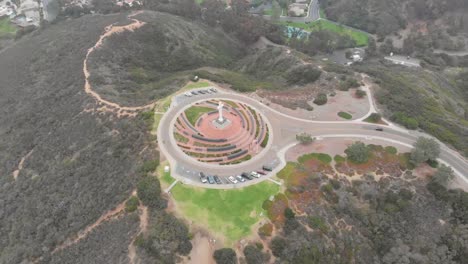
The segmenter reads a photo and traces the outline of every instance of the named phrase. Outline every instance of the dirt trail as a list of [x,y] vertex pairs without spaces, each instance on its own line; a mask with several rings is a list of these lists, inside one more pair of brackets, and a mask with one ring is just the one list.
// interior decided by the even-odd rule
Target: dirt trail
[[91,232],[101,224],[104,222],[108,221],[120,215],[125,209],[125,203],[126,203],[128,199],[119,204],[115,209],[109,211],[100,217],[97,221],[92,224],[88,226],[83,230],[77,233],[76,237],[70,238],[68,239],[63,243],[57,247],[52,251],[52,254],[54,254],[68,247],[69,247],[78,242],[84,238]]
[[33,149],[29,151],[20,161],[18,165],[17,171],[16,169],[13,173],[14,180],[16,180],[20,172],[23,168],[25,160],[29,158],[29,157],[33,152],[34,149]]
[[134,116],[136,111],[147,109],[154,106],[154,103],[146,105],[134,107],[128,107],[122,106],[116,103],[103,99],[97,92],[93,90],[91,85],[89,81],[90,74],[87,63],[90,55],[96,50],[103,45],[104,39],[105,39],[115,34],[118,34],[126,31],[130,31],[132,32],[146,24],[146,23],[133,18],[132,17],[142,12],[138,12],[131,15],[127,17],[134,22],[124,26],[117,26],[113,24],[110,25],[105,28],[105,33],[101,35],[97,42],[93,47],[89,48],[83,63],[83,71],[85,78],[85,82],[84,89],[86,93],[96,99],[103,106],[97,110],[103,112],[113,112],[116,110],[118,116]]
[[140,230],[135,236],[130,243],[128,247],[128,253],[129,263],[131,264],[135,264],[140,262],[136,262],[136,256],[137,258],[136,249],[134,243],[137,237],[141,234],[145,234],[147,230],[148,224],[148,207],[141,205],[140,205],[138,209],[139,210]]

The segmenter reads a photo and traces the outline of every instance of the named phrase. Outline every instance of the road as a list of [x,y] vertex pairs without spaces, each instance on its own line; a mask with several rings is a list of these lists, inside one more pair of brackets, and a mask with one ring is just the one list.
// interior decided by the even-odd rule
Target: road
[[[263,165],[273,166],[275,172],[279,171],[285,164],[284,157],[285,151],[297,143],[295,138],[296,134],[303,132],[309,133],[314,137],[333,137],[375,139],[384,140],[392,143],[411,147],[419,136],[428,136],[414,131],[409,132],[401,127],[376,125],[363,122],[362,118],[354,121],[314,121],[293,117],[277,111],[256,100],[244,95],[218,89],[218,94],[209,94],[187,97],[182,94],[174,97],[171,106],[161,120],[158,129],[158,141],[161,152],[170,161],[173,177],[187,184],[222,189],[243,187],[264,180],[267,176],[240,184],[227,184],[226,177],[250,171],[261,169]],[[203,163],[187,155],[177,146],[173,135],[176,118],[187,108],[196,103],[208,99],[226,99],[246,103],[264,116],[270,130],[270,138],[266,148],[251,159],[240,164],[232,165],[219,165]],[[440,160],[452,167],[458,176],[467,181],[468,164],[467,160],[453,150],[442,144]],[[200,183],[198,175],[200,171],[221,176],[226,184],[218,185],[209,185]],[[380,126],[385,130],[379,132],[374,129]],[[270,173],[269,178],[275,173]]]
[[388,56],[384,58],[396,64],[413,67],[420,67],[420,60],[413,58],[409,58],[405,56],[396,55],[392,56]]

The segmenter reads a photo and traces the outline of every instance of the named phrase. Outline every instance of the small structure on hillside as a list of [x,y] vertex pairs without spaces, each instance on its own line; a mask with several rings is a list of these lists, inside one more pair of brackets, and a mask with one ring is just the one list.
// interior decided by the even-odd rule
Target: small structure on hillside
[[308,11],[309,6],[307,3],[303,3],[296,1],[296,3],[293,3],[288,6],[288,15],[291,16],[297,17],[306,16]]

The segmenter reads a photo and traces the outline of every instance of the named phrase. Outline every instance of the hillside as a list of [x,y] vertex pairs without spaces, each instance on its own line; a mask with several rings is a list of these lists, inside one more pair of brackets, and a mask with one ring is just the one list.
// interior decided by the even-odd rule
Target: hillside
[[[129,244],[139,231],[137,213],[125,213],[123,204],[136,188],[137,184],[153,166],[151,161],[159,159],[153,139],[149,134],[147,123],[140,118],[117,115],[115,109],[106,108],[84,91],[83,61],[89,48],[93,46],[108,25],[115,23],[123,25],[130,23],[125,14],[110,15],[91,15],[58,23],[24,37],[13,46],[0,53],[0,113],[0,176],[0,263],[27,263],[37,260],[41,263],[92,263],[104,258],[107,263],[117,263],[127,261]],[[172,255],[177,249],[170,248],[163,251],[172,259]],[[168,23],[179,20],[167,16]],[[159,205],[152,210],[158,212]]]
[[127,31],[113,35],[105,39],[102,46],[90,55],[89,64],[91,85],[106,99],[126,105],[143,105],[170,94],[174,92],[182,86],[190,75],[183,71],[192,70],[203,66],[226,67],[243,54],[243,48],[238,42],[230,38],[221,31],[214,30],[202,24],[191,22],[169,14],[156,12],[145,12],[134,17],[145,24],[133,32]]

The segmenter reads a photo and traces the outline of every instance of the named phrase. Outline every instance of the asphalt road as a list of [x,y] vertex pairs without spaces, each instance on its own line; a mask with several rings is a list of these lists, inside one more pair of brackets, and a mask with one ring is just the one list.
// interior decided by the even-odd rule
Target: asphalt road
[[[198,173],[201,171],[211,175],[218,175],[227,183],[226,177],[233,175],[238,175],[242,173],[261,169],[263,165],[270,165],[277,171],[285,164],[284,159],[285,150],[296,143],[295,135],[304,131],[316,137],[364,138],[368,140],[376,139],[389,141],[394,144],[399,144],[411,147],[419,136],[426,135],[415,131],[408,131],[398,127],[381,126],[384,131],[378,131],[374,129],[380,126],[358,121],[318,121],[308,120],[292,117],[272,109],[260,102],[242,94],[222,91],[218,89],[219,93],[192,96],[188,97],[182,94],[175,97],[170,107],[161,120],[158,129],[158,141],[161,151],[170,162],[173,177],[187,184],[200,185],[210,188],[232,188],[241,187],[261,181],[273,175],[273,172],[267,177],[263,176],[259,179],[240,184],[204,185],[200,183]],[[219,166],[200,162],[184,153],[176,146],[176,142],[173,136],[174,124],[177,116],[193,104],[208,99],[225,99],[243,102],[249,105],[264,116],[270,130],[270,139],[267,147],[251,159],[240,164]],[[468,163],[466,159],[441,143],[441,153],[440,158],[442,162],[446,163],[453,168],[457,175],[467,181]]]

